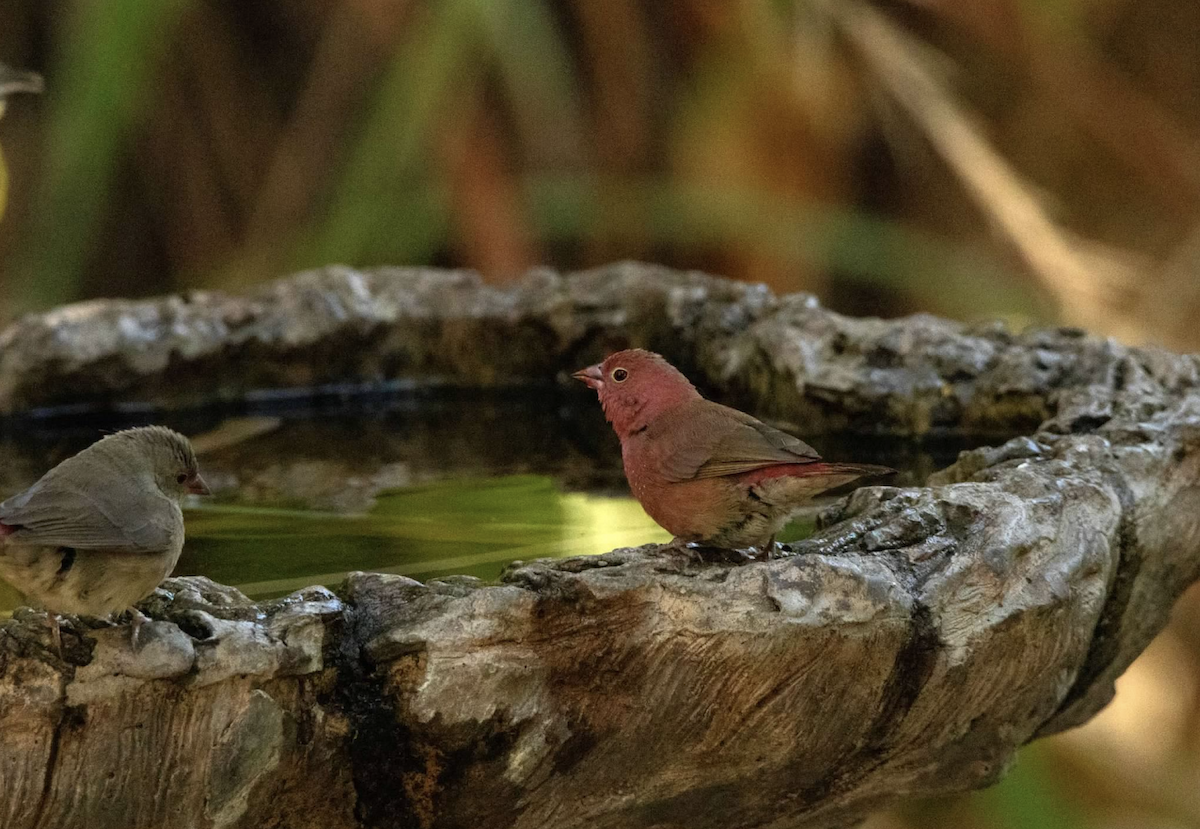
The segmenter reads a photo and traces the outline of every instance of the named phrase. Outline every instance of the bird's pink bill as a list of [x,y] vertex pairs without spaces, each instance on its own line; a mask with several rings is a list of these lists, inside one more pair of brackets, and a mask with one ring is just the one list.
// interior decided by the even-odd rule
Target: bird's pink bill
[[572,373],[572,377],[583,382],[593,389],[600,389],[604,384],[604,374],[603,376],[601,365],[596,364]]

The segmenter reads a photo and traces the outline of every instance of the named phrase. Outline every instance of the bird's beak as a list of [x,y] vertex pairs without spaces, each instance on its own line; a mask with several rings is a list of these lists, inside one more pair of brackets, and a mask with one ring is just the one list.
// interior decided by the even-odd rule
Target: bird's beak
[[211,491],[204,479],[197,473],[188,483],[187,488],[187,492],[197,495],[212,495]]
[[583,382],[593,389],[600,389],[603,385],[603,375],[600,365],[596,364],[573,373],[572,377]]

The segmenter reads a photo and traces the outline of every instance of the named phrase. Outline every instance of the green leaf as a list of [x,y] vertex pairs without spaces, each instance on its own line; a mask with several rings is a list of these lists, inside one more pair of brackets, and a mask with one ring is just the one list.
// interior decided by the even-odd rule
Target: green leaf
[[77,4],[60,49],[50,106],[43,186],[36,205],[33,231],[25,235],[15,270],[21,281],[16,287],[19,301],[26,306],[45,307],[77,298],[79,284],[108,201],[126,136],[144,110],[145,98],[150,94],[161,53],[172,38],[168,36],[187,4],[187,0],[108,0]]
[[297,250],[294,262],[298,267],[320,266],[334,262],[358,266],[372,260],[398,264],[427,261],[448,231],[445,215],[429,191],[431,176],[428,166],[431,136],[441,108],[449,104],[451,90],[461,81],[475,59],[476,34],[469,2],[448,0],[429,6],[429,16],[414,25],[411,41],[399,48],[381,82],[377,96],[339,180],[328,212]]

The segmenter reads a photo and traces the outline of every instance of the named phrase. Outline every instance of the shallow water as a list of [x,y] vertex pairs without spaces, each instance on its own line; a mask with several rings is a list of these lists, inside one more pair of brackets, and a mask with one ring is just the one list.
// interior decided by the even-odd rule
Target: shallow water
[[[214,496],[185,504],[187,543],[175,574],[199,574],[237,587],[254,598],[280,595],[310,584],[338,585],[349,570],[381,571],[425,579],[458,573],[493,579],[513,560],[601,553],[614,548],[670,540],[628,495],[620,468],[619,447],[592,398],[582,395],[407,395],[327,401],[303,406],[266,404],[231,419],[217,412],[190,413],[158,419],[192,436]],[[46,469],[107,432],[147,420],[136,418],[122,421],[25,424],[0,437],[0,490],[5,496],[33,482]],[[826,458],[888,464],[900,470],[897,485],[914,485],[953,459],[962,445],[945,442],[935,445],[840,436],[816,436],[809,440]],[[792,539],[811,533],[811,514],[794,523],[781,538]],[[0,611],[17,606],[20,597],[0,582]]]

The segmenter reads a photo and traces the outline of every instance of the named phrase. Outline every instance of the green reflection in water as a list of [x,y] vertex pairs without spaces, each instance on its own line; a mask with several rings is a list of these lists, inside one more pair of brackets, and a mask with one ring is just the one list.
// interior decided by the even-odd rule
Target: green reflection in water
[[[604,553],[615,548],[670,540],[670,535],[651,520],[633,498],[561,491],[549,476],[518,475],[484,479],[462,479],[383,493],[370,513],[354,514],[217,503],[185,511],[187,540],[175,575],[203,575],[221,583],[234,585],[254,599],[278,596],[312,584],[338,585],[349,571],[362,570],[406,575],[420,580],[461,573],[493,581],[510,561]],[[22,603],[18,593],[0,581],[0,612],[8,612]],[[811,521],[800,520],[788,527],[779,539],[788,541],[811,533]]]
[[352,569],[392,573],[423,579],[452,574],[467,574],[493,580],[511,560],[601,553],[617,547],[670,540],[668,534],[656,525],[632,498],[561,492],[548,476],[523,475],[498,478],[458,480],[384,493],[370,514],[356,515],[218,504],[186,513],[188,541],[176,573],[205,575],[217,581],[234,585],[253,597],[277,596],[314,583],[336,585]]

